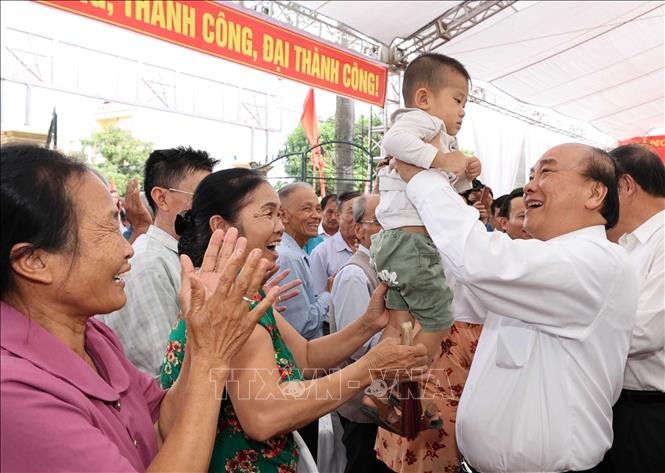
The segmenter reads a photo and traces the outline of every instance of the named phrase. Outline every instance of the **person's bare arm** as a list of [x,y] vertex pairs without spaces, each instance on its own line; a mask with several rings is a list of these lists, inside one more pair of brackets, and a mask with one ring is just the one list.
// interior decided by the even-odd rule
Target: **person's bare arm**
[[377,345],[358,361],[327,376],[307,381],[282,381],[275,365],[275,355],[270,336],[265,328],[257,326],[245,346],[232,362],[233,380],[227,381],[227,390],[243,430],[248,436],[258,441],[265,441],[279,434],[291,432],[330,412],[348,400],[373,381],[372,374],[388,373],[387,379],[399,372],[405,377],[408,373],[419,376],[427,370],[427,358],[425,346],[420,345],[414,346],[398,345],[396,340],[388,340]]
[[310,370],[334,368],[350,358],[360,347],[376,333],[385,327],[388,321],[388,314],[385,309],[384,298],[387,287],[382,284],[374,291],[366,312],[354,322],[348,325],[341,330],[326,336],[308,341],[303,337],[279,314],[275,315],[278,327],[284,340],[294,355],[300,367],[307,375],[311,374]]

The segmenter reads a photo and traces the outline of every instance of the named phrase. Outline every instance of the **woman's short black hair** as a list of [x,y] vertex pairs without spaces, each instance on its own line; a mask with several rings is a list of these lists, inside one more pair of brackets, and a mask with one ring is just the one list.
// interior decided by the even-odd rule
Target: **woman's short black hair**
[[[63,251],[72,251],[76,246],[78,233],[75,207],[69,189],[73,179],[82,177],[89,169],[85,164],[68,157],[59,152],[34,145],[4,145],[0,151],[0,173],[1,209],[0,216],[2,231],[0,255],[1,262],[0,295],[4,296],[12,287],[13,277],[10,266],[11,260],[16,259],[38,248],[52,252]],[[19,243],[30,243],[22,251],[11,254],[12,248]]]
[[260,174],[250,170],[239,168],[235,168],[214,172],[203,179],[197,187],[193,197],[191,210],[178,215],[176,219],[176,231],[180,236],[178,247],[179,253],[189,256],[195,266],[199,268],[212,233],[209,224],[211,216],[219,215],[227,222],[233,224],[237,223],[238,213],[246,204],[252,192],[261,184],[267,182]]

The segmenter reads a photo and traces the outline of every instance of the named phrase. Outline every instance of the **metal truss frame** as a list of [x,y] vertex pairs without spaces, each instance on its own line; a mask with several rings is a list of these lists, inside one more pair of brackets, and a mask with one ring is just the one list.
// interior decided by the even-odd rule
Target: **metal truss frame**
[[386,62],[388,49],[381,43],[361,33],[342,23],[320,14],[315,11],[297,3],[288,1],[254,0],[233,0],[233,3],[289,25],[314,36],[342,46],[369,58]]
[[430,52],[435,50],[447,42],[460,35],[484,21],[511,6],[517,0],[466,0],[445,12],[440,16],[401,41],[394,43],[391,48],[390,61],[393,66],[403,69],[409,61],[419,54]]
[[[145,63],[133,58],[120,56],[89,48],[85,46],[61,41],[8,26],[2,29],[3,43],[3,59],[0,77],[3,82],[23,84],[26,88],[26,125],[30,125],[29,109],[30,89],[36,87],[96,99],[144,108],[174,113],[241,126],[264,132],[282,131],[282,104],[278,96],[205,77],[198,76],[163,66]],[[205,90],[206,100],[197,100],[195,91]],[[67,53],[76,52],[77,62],[67,61]]]
[[534,109],[528,105],[524,104],[509,96],[505,97],[495,93],[488,89],[478,86],[474,86],[469,96],[469,102],[477,104],[536,126],[577,139],[588,141],[596,141],[586,136],[584,129],[576,125],[569,123],[560,123],[561,119]]
[[[278,97],[204,77],[199,77],[165,67],[143,63],[134,59],[117,56],[8,27],[3,29],[3,49],[8,53],[3,60],[1,79],[5,81],[26,84],[26,102],[30,96],[29,88],[33,86],[141,107],[172,112],[268,132],[282,130],[282,109],[279,103],[279,125],[271,126],[274,116],[268,117]],[[465,0],[408,37],[394,42],[390,48],[338,22],[294,2],[261,0],[257,1],[233,0],[236,4],[290,25],[315,36],[347,48],[370,58],[388,63],[391,68],[388,78],[385,108],[371,107],[367,147],[373,156],[379,155],[379,137],[387,129],[390,114],[401,104],[401,73],[408,60],[423,52],[432,51],[503,10],[512,6],[515,0]],[[111,87],[87,87],[82,68],[77,68],[75,80],[68,82],[61,80],[63,66],[58,54],[62,48],[78,48],[89,60],[111,61],[128,71],[130,78],[123,80],[135,83],[133,93],[123,97],[118,84],[104,84]],[[510,100],[480,86],[475,86],[470,94],[469,100],[521,120],[577,139],[590,140],[581,127],[567,123],[515,100]],[[203,83],[215,96],[227,98],[229,94],[235,98],[231,113],[225,115],[223,99],[212,113],[208,101],[197,102],[194,93]],[[373,125],[376,117],[380,118],[381,126]],[[26,103],[26,121],[29,121],[28,108]],[[19,40],[11,38],[17,35],[23,35]]]
[[[341,23],[324,16],[298,3],[285,1],[238,1],[234,3],[290,25],[314,35],[372,58],[387,62],[390,67],[384,108],[370,107],[368,140],[367,147],[373,156],[380,156],[380,138],[389,126],[389,117],[401,104],[402,71],[416,55],[438,49],[444,44],[513,5],[516,0],[467,0],[448,10],[408,37],[394,42],[389,48]],[[531,124],[577,139],[592,141],[581,127],[563,122],[554,116],[546,114],[516,100],[507,98],[477,84],[470,92],[469,101]],[[381,125],[375,125],[376,118],[380,119]]]

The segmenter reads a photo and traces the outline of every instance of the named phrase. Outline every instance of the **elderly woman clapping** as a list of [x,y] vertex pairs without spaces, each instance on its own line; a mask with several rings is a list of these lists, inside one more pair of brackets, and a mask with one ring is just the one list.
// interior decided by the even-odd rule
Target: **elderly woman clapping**
[[[383,298],[386,289],[383,285],[375,293],[364,315],[340,332],[311,341],[306,340],[272,307],[267,307],[247,342],[231,361],[232,375],[227,382],[224,402],[219,416],[217,437],[209,471],[253,471],[281,473],[295,471],[299,453],[291,432],[336,409],[373,382],[371,371],[394,373],[403,370],[423,373],[427,367],[426,347],[398,345],[394,339],[382,342],[357,361],[331,374],[313,379],[305,379],[310,371],[332,369],[347,360],[358,348],[386,325],[387,319]],[[259,253],[268,261],[274,262],[277,256],[275,249],[285,231],[280,216],[280,201],[277,193],[267,181],[251,170],[230,169],[213,173],[201,181],[194,194],[191,210],[176,220],[176,229],[180,235],[179,248],[184,269],[191,272],[196,265],[204,281],[215,281],[215,262],[209,251],[221,244],[219,232],[247,239],[247,248]],[[192,342],[192,335],[182,321],[172,332],[162,371],[162,383],[165,387],[182,378],[189,356],[186,350]],[[249,290],[245,298],[252,306],[265,300],[263,292],[253,293]],[[220,256],[229,253],[222,248]]]
[[1,280],[1,342],[2,370],[0,375],[2,438],[0,457],[1,471],[206,471],[209,465],[221,402],[218,388],[225,383],[230,362],[254,330],[256,322],[273,303],[280,288],[274,288],[251,310],[242,297],[258,290],[269,266],[259,252],[242,251],[242,240],[220,271],[220,281],[207,298],[202,284],[193,276],[190,308],[184,316],[189,334],[188,358],[178,381],[168,392],[159,388],[153,379],[137,370],[126,358],[116,335],[92,316],[117,310],[126,302],[122,274],[130,269],[128,261],[134,251],[119,232],[117,208],[103,182],[84,165],[50,150],[25,145],[3,147],[0,153],[2,209]]

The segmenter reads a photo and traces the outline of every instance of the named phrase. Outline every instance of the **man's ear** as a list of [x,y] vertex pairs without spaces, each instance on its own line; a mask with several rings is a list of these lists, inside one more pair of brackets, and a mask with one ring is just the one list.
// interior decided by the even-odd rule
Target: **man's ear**
[[499,227],[498,227],[501,231],[505,232],[507,221],[508,220],[506,217],[500,216],[498,217],[496,217],[495,220],[497,223]]
[[287,224],[289,221],[289,214],[287,210],[283,207],[281,207],[278,214],[283,224]]
[[165,211],[168,211],[168,205],[166,201],[166,197],[168,190],[164,188],[155,186],[151,190],[150,194],[158,209]]
[[588,198],[585,204],[585,207],[590,210],[596,210],[602,207],[604,200],[607,195],[608,190],[606,186],[602,183],[598,181],[594,181],[590,189],[590,193]]
[[417,89],[414,95],[414,107],[424,110],[429,110],[431,105],[430,94],[426,88],[422,87]]
[[362,236],[362,224],[356,222],[355,224],[354,222],[354,234],[357,239],[360,240]]
[[637,190],[637,184],[632,176],[628,174],[624,174],[619,177],[618,182],[619,192],[627,196],[632,196]]
[[212,232],[216,230],[221,229],[226,232],[231,226],[224,218],[219,215],[213,215],[209,220],[209,226]]
[[51,284],[54,279],[53,271],[55,262],[52,255],[41,249],[31,249],[32,245],[28,243],[18,243],[11,248],[10,255],[10,268],[20,277],[26,279],[34,283]]

